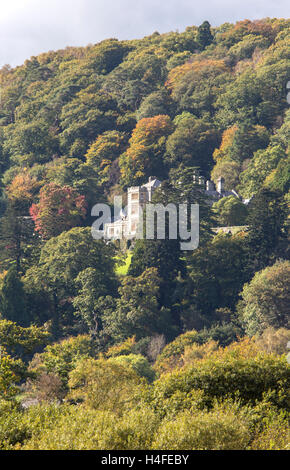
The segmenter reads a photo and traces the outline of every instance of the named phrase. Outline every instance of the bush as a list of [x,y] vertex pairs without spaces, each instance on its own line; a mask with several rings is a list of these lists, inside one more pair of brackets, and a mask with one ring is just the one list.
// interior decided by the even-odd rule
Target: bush
[[66,392],[62,381],[58,375],[51,373],[42,373],[34,381],[30,380],[28,381],[25,387],[28,396],[35,398],[38,402],[44,401],[53,402],[62,400],[65,396]]
[[262,334],[255,339],[256,345],[257,343],[258,348],[268,353],[273,353],[281,355],[287,351],[287,345],[290,340],[290,330],[285,328],[280,328],[277,330],[271,327],[265,330]]
[[242,450],[246,449],[250,439],[249,425],[245,419],[239,416],[233,411],[216,407],[212,412],[201,411],[193,413],[186,411],[180,414],[172,421],[164,421],[158,430],[156,437],[152,445],[152,449],[167,450]]
[[136,400],[136,396],[138,388],[142,384],[142,380],[132,368],[124,367],[124,365],[114,363],[109,360],[99,359],[100,360],[88,359],[83,359],[70,374],[69,384],[70,390],[69,396],[73,401],[82,402],[90,408],[114,412],[120,414],[132,407],[132,405]]
[[16,403],[0,400],[0,450],[11,450],[16,443],[21,442],[30,435],[29,430],[26,425],[22,421],[22,415],[21,411],[19,407]]
[[173,341],[166,346],[158,357],[154,367],[159,373],[174,369],[183,363],[181,357],[184,352],[186,346],[192,345],[194,343],[198,341],[198,335],[197,331],[193,330],[179,336]]
[[35,434],[26,444],[22,449],[29,450],[133,450],[150,448],[152,437],[159,422],[150,410],[144,409],[139,411],[134,410],[119,418],[114,414],[108,412],[93,410],[79,406],[77,407],[67,407],[64,413],[54,422],[53,426],[48,425],[40,434]]
[[73,369],[81,358],[86,358],[93,354],[93,346],[90,337],[83,335],[84,336],[72,337],[64,340],[58,343],[55,343],[46,347],[43,353],[35,355],[31,362],[29,367],[30,371],[36,373],[37,375],[46,374],[54,374],[60,377],[65,387],[67,386],[69,372]]
[[63,414],[69,412],[68,407],[53,405],[45,405],[33,406],[27,410],[22,409],[16,403],[0,401],[0,449],[3,450],[19,449],[34,435],[39,440],[39,435],[46,432],[57,423],[58,418]]
[[109,359],[109,362],[122,365],[122,366],[130,368],[137,373],[138,376],[146,378],[150,382],[154,381],[155,376],[155,372],[151,366],[146,358],[141,355],[133,354],[124,356],[120,356],[113,358]]
[[[244,404],[248,403],[253,405],[257,402],[262,400],[265,393],[272,391],[271,402],[281,408],[285,408],[289,405],[288,398],[288,392],[290,376],[290,368],[285,358],[272,355],[252,353],[253,357],[248,357],[248,350],[243,358],[243,353],[236,350],[218,352],[211,357],[196,362],[194,366],[190,365],[186,368],[163,375],[154,383],[152,394],[150,398],[152,407],[164,416],[168,413],[168,406],[176,393],[182,393],[186,399],[184,400],[183,409],[188,409],[188,398],[193,391],[201,389],[204,393],[204,403],[211,407],[215,399],[224,399],[228,397],[239,397]],[[253,348],[250,344],[249,349]]]
[[117,344],[110,347],[104,355],[108,358],[120,356],[124,356],[132,354],[133,351],[136,344],[135,336],[129,338],[122,342]]
[[173,341],[167,345],[165,347],[161,353],[157,358],[154,368],[157,372],[162,373],[167,372],[176,368],[184,365],[183,357],[185,350],[191,346],[196,345],[203,345],[212,340],[216,342],[221,346],[226,346],[234,341],[236,341],[241,331],[232,324],[216,324],[210,328],[199,331],[193,330],[180,335]]
[[277,418],[274,422],[268,423],[263,431],[259,434],[253,442],[251,446],[251,450],[289,450],[290,446],[290,440],[289,421],[284,420]]

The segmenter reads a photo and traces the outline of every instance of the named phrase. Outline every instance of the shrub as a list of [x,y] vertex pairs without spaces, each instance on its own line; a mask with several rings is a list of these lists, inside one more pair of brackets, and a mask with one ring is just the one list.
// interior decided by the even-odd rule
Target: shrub
[[168,404],[177,392],[181,392],[185,397],[183,409],[188,409],[188,398],[193,390],[201,390],[205,393],[204,403],[211,407],[215,398],[222,399],[239,396],[243,403],[251,403],[252,405],[261,400],[266,392],[272,391],[271,402],[284,409],[288,406],[288,392],[290,376],[290,368],[285,358],[261,353],[253,357],[247,357],[249,351],[244,352],[244,355],[233,349],[225,352],[218,352],[211,357],[199,361],[183,369],[162,375],[154,384],[151,398],[151,406],[164,416],[168,411]]
[[249,442],[250,435],[247,421],[230,410],[216,408],[210,412],[202,411],[193,413],[186,411],[180,414],[172,421],[164,421],[159,428],[152,446],[153,449],[166,450],[242,450],[246,449]]
[[251,450],[289,450],[290,446],[290,440],[289,421],[283,420],[277,418],[274,422],[268,423],[263,431],[259,434],[253,442],[251,446]]
[[120,356],[124,356],[132,354],[134,348],[136,344],[135,337],[134,335],[133,337],[129,338],[122,342],[117,344],[110,347],[104,355],[108,358]]
[[19,406],[15,402],[0,400],[0,450],[8,450],[12,449],[15,444],[22,441],[29,436],[29,431],[26,425],[21,421],[22,415]]
[[258,348],[268,353],[285,354],[287,348],[287,344],[290,340],[290,330],[285,328],[280,328],[277,330],[271,327],[269,327],[259,336],[255,339],[256,345],[257,343]]
[[88,359],[84,359],[79,362],[77,366],[70,374],[69,384],[70,390],[69,398],[79,402],[84,402],[88,407],[105,411],[112,411],[120,414],[129,408],[136,399],[137,389],[143,382],[132,368],[124,367],[124,365],[114,363],[109,360],[99,359],[100,360]]
[[91,340],[89,336],[83,335],[84,336],[72,337],[64,340],[58,343],[55,343],[46,347],[43,353],[35,355],[30,364],[29,368],[31,372],[35,372],[37,374],[54,374],[60,377],[64,386],[67,386],[69,372],[73,369],[81,358],[88,357],[93,353],[93,348]]
[[149,409],[138,410],[132,410],[123,417],[117,417],[113,413],[84,408],[82,405],[77,407],[66,407],[65,411],[56,420],[52,426],[48,423],[41,433],[35,433],[22,449],[29,450],[130,450],[150,448],[152,437],[159,423],[158,419],[153,414]]
[[33,381],[29,380],[26,385],[27,395],[35,398],[38,402],[45,401],[52,402],[62,400],[66,394],[64,386],[62,381],[58,375],[51,373],[42,373]]
[[135,371],[138,376],[146,378],[150,382],[154,381],[155,376],[155,372],[149,363],[147,359],[141,355],[133,354],[124,356],[120,356],[113,358],[109,359],[109,362],[122,365],[127,368],[127,367]]

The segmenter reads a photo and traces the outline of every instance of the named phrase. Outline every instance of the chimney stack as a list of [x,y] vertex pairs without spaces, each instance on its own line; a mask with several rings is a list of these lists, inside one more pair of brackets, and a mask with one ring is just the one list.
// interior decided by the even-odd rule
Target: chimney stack
[[223,177],[220,177],[217,182],[217,192],[221,194],[224,192],[224,183],[225,181]]

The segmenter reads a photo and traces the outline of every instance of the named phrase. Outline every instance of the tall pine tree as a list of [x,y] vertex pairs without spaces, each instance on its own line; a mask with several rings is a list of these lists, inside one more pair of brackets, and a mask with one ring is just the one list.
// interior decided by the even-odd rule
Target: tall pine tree
[[27,326],[29,323],[29,318],[26,309],[25,294],[22,282],[17,272],[15,267],[11,267],[4,278],[0,301],[0,308],[1,316],[6,319],[14,322],[22,326]]

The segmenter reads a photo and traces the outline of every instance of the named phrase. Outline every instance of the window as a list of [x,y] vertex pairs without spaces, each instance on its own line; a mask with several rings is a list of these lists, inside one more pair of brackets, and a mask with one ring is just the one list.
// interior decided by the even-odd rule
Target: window
[[138,214],[139,210],[139,206],[135,204],[136,205],[132,205],[131,210],[131,214],[133,215]]

